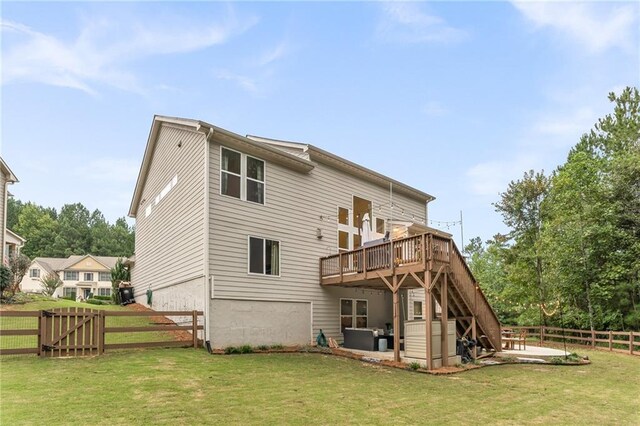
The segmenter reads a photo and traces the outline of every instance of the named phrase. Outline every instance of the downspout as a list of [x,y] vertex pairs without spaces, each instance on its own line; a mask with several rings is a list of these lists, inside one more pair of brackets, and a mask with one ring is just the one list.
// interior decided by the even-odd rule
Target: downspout
[[205,136],[205,150],[204,173],[204,217],[203,221],[204,257],[203,261],[204,269],[203,273],[204,281],[203,289],[204,293],[203,302],[204,326],[204,344],[206,349],[211,353],[210,326],[210,300],[212,292],[211,285],[212,278],[210,274],[209,254],[210,252],[209,237],[209,222],[210,208],[209,185],[210,187],[209,170],[210,140],[214,132],[213,128],[199,126],[198,131],[202,132]]

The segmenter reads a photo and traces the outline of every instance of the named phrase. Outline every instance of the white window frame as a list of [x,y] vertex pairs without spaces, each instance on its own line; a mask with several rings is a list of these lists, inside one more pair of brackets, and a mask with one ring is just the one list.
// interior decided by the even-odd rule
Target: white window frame
[[[94,274],[93,272],[85,272],[84,271],[83,276],[84,281],[89,282],[93,282]],[[90,275],[91,277],[90,279],[86,277],[88,276],[86,275]]]
[[[111,282],[111,273],[109,272],[99,272],[98,275],[98,281],[101,282]],[[107,277],[106,281],[101,278],[104,273]]]
[[[342,317],[347,315],[342,315],[342,300],[352,300],[352,315],[351,313],[352,320],[352,327],[346,327],[349,328],[357,328],[357,317],[366,317],[366,326],[363,328],[368,328],[369,323],[368,322],[368,311],[369,313],[368,304],[368,299],[344,298],[339,298],[339,310],[338,329],[342,331]],[[363,316],[364,315],[357,315],[357,302],[362,302],[363,300],[366,304],[367,311],[367,315]]]
[[[280,278],[282,271],[282,264],[281,260],[282,256],[282,244],[280,240],[271,238],[264,237],[253,235],[247,235],[247,274],[250,275],[264,277],[271,277]],[[278,251],[278,268],[279,272],[277,275],[273,274],[260,273],[252,272],[250,270],[251,253],[250,252],[250,244],[251,238],[259,239],[263,240],[263,256],[267,255],[266,254],[266,242],[267,240],[278,243],[279,250]],[[263,258],[263,272],[266,268],[266,260],[267,259]]]
[[71,295],[66,293],[75,293],[77,297],[77,287],[63,287],[62,290],[63,290],[62,295],[63,297],[67,297]]
[[[102,296],[111,296],[112,289],[110,288],[99,287],[98,289],[97,287],[97,295]],[[102,294],[104,293],[109,293],[107,294]]]
[[[417,320],[424,319],[424,302],[416,300],[414,300],[413,303],[413,318],[414,320],[419,319]],[[420,315],[416,315],[416,309],[415,311],[416,304],[420,304],[420,310],[421,314]]]
[[39,268],[30,268],[29,273],[29,277],[32,278],[40,278],[41,273]]
[[[79,281],[80,276],[78,271],[64,271],[63,273],[63,277],[65,281]],[[77,277],[75,278],[72,277],[70,278],[67,277],[67,274],[75,274],[73,273],[77,274]]]
[[[219,195],[238,200],[249,202],[256,205],[266,205],[267,181],[266,183],[267,171],[267,163],[264,159],[235,150],[222,145],[220,145],[219,155],[220,153],[219,168]],[[240,179],[240,196],[239,198],[222,193],[222,173],[227,173],[234,176],[238,176]],[[240,173],[239,175],[233,172],[223,170],[222,166],[223,156],[223,149],[240,154]],[[263,184],[263,203],[261,203],[247,199],[246,195],[247,181],[249,180]],[[247,157],[263,162],[263,181],[247,177]]]

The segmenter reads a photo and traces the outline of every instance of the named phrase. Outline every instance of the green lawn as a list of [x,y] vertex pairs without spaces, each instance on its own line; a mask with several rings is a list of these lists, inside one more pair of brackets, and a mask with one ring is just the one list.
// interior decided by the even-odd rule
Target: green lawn
[[[128,310],[128,308],[117,305],[95,305],[63,299],[52,299],[39,296],[35,296],[33,301],[23,304],[5,305],[1,308],[16,311],[33,311],[73,307],[99,310],[120,311]],[[107,333],[105,343],[126,343],[156,341],[168,341],[175,340],[175,336],[167,332],[159,331],[123,333]],[[38,329],[37,318],[19,317],[0,317],[0,331],[8,329]],[[15,348],[28,348],[37,346],[37,336],[0,336],[0,348],[4,349]],[[152,317],[107,317],[106,322],[107,327],[121,327],[154,325]]]
[[593,364],[584,366],[514,365],[489,367],[449,376],[434,376],[382,367],[324,354],[264,354],[213,356],[203,350],[185,349],[159,349],[121,352],[93,358],[58,359],[41,359],[34,357],[11,357],[0,360],[0,424],[8,424],[190,424],[460,424],[640,424],[640,358],[597,351],[580,351],[592,358]]

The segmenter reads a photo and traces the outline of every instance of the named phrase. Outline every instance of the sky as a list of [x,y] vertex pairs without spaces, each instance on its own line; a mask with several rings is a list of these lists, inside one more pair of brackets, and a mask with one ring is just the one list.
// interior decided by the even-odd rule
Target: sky
[[[518,179],[529,169],[550,172],[565,161],[569,149],[605,114],[613,110],[606,94],[640,83],[640,3],[628,2],[305,2],[55,3],[1,2],[1,155],[21,181],[9,188],[17,199],[58,208],[67,203],[81,202],[91,210],[99,209],[111,223],[127,213],[154,114],[200,119],[237,133],[310,143],[436,196],[428,211],[433,226],[447,230],[446,222],[458,221],[463,211],[465,244],[474,235],[485,240],[506,229],[492,205],[511,180]],[[448,227],[460,245],[460,225]]]

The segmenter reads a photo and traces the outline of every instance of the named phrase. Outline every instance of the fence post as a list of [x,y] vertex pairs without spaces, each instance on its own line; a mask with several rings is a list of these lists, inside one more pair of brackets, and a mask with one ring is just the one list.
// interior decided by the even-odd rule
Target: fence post
[[105,310],[100,310],[99,319],[99,355],[100,355],[104,354],[105,350],[105,344],[106,338],[105,340],[106,330],[105,332],[106,326],[106,318],[104,314]]
[[544,327],[542,324],[540,327],[540,342],[539,346],[543,346],[544,338]]
[[609,351],[612,351],[613,347],[613,334],[611,330],[609,330]]
[[592,348],[595,348],[595,332],[592,328],[591,333],[591,344]]
[[45,331],[46,327],[44,326],[45,318],[44,313],[43,315],[43,310],[40,310],[40,315],[38,319],[38,338],[37,336],[38,351],[37,355],[41,357],[44,356],[42,349],[42,347],[45,341],[44,339],[45,337]]
[[634,350],[634,333],[635,332],[631,331],[629,333],[629,354],[633,354]]
[[196,310],[192,311],[192,324],[193,342],[193,346],[196,350],[198,347],[198,337],[197,333],[198,329],[198,314]]

